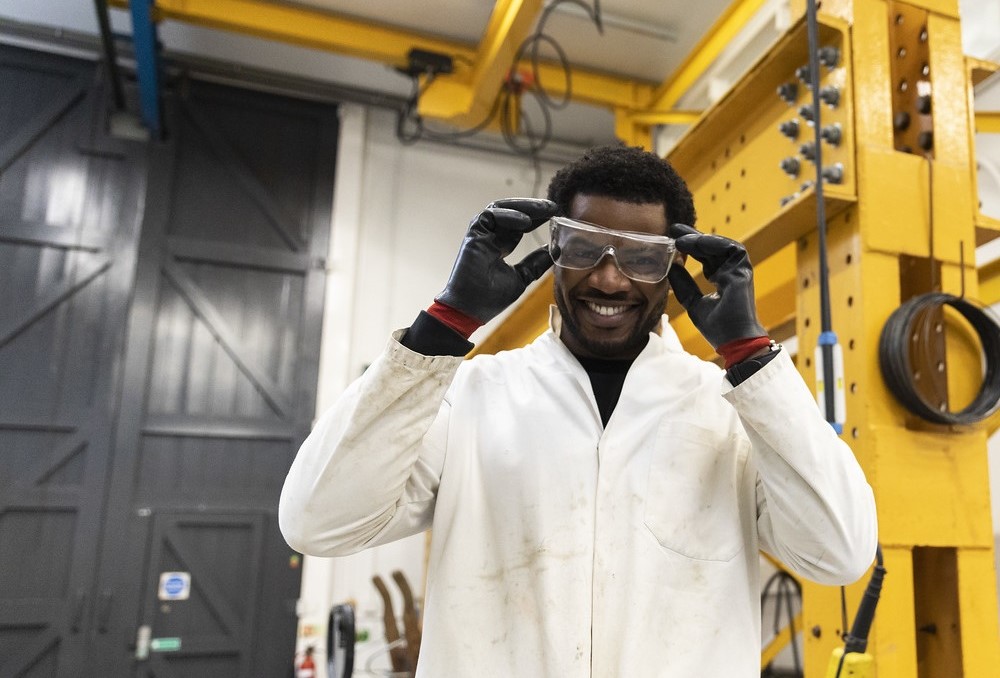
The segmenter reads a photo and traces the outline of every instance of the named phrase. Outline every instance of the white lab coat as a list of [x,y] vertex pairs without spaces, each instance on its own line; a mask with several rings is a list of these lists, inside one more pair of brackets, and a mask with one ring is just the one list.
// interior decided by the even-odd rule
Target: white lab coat
[[385,352],[320,420],[293,463],[281,495],[280,526],[291,547],[314,556],[344,555],[433,527],[418,677],[423,678],[647,678],[758,678],[761,641],[759,548],[771,553],[801,575],[829,585],[855,582],[871,564],[877,540],[873,494],[853,454],[824,420],[788,356],[783,353],[738,387],[730,387],[719,368],[684,352],[666,322],[631,366],[614,414],[603,428],[586,372],[551,330],[526,348],[472,359],[418,355],[391,339]]

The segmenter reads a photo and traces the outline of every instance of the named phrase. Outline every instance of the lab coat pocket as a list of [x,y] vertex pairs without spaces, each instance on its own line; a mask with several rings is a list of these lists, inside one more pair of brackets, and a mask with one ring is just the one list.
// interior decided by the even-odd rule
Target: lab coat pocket
[[745,438],[708,429],[686,422],[665,422],[660,428],[650,462],[644,512],[645,525],[662,547],[687,558],[709,561],[728,561],[741,552],[745,545],[739,490],[747,459],[749,443]]

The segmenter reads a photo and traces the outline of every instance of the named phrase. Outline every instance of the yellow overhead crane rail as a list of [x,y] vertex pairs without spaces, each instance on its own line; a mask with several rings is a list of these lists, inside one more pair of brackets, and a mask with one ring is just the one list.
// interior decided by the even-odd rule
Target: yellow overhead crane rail
[[[420,115],[445,120],[458,125],[478,123],[496,96],[511,65],[515,51],[529,33],[542,8],[543,0],[500,0],[496,4],[480,43],[476,46],[388,26],[382,26],[316,9],[259,0],[154,0],[153,19],[178,21],[350,56],[406,69],[409,51],[415,49],[447,55],[454,60],[455,73],[437,76],[424,93],[419,104]],[[639,81],[580,68],[572,68],[573,101],[610,108],[617,113],[619,132],[628,128],[626,141],[649,148],[649,126],[667,124],[692,124],[701,113],[672,110],[675,104],[762,6],[765,0],[735,0],[720,16],[684,63],[661,83]],[[542,62],[539,75],[553,95],[565,94],[565,77],[558,63]],[[109,5],[122,9],[129,8],[129,0],[110,0]]]
[[[394,67],[407,68],[410,49],[417,49],[449,56],[454,60],[455,73],[437,78],[426,93],[436,108],[446,106],[439,97],[455,97],[466,103],[468,116],[471,121],[482,101],[491,102],[496,96],[514,53],[536,17],[541,2],[501,2],[495,7],[486,33],[478,46],[425,35],[389,26],[383,26],[315,9],[260,0],[154,0],[153,15],[156,20],[173,20],[378,62]],[[585,69],[573,69],[573,100],[598,106],[640,108],[652,97],[655,84],[630,80]],[[551,63],[541,63],[540,75],[554,95],[563,94],[564,76],[559,66]],[[129,0],[110,0],[109,5],[122,9],[129,8]],[[451,111],[448,116],[455,125],[461,121]],[[434,110],[421,109],[419,113],[433,117]]]
[[[542,8],[543,0],[501,0],[496,3],[481,41],[476,46],[300,6],[259,0],[154,0],[153,16],[156,21],[171,20],[322,50],[402,68],[408,67],[408,53],[415,49],[451,56],[456,72],[436,77],[423,94],[417,110],[421,116],[443,120],[457,126],[470,126],[480,121],[499,92],[518,46],[529,33]],[[676,104],[764,4],[766,0],[735,0],[713,24],[682,64],[659,84],[615,76],[588,69],[572,68],[573,100],[610,109],[616,113],[616,134],[626,143],[651,148],[651,128],[657,125],[694,124],[702,113],[673,109]],[[539,76],[553,96],[565,94],[565,77],[558,63],[541,62]],[[981,132],[1000,130],[1000,114],[988,113],[975,117]],[[110,0],[109,5],[121,9],[129,8],[129,0]]]

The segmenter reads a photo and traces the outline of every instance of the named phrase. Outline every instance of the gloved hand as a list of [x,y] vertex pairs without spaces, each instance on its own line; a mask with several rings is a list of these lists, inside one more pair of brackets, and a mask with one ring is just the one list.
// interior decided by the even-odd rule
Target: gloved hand
[[684,266],[673,265],[668,272],[668,279],[678,300],[687,311],[694,325],[715,349],[734,341],[767,336],[767,332],[757,320],[753,281],[753,271],[746,249],[739,242],[722,236],[703,234],[688,225],[672,224],[669,235],[675,239],[678,252],[692,257],[701,263],[706,277],[716,288],[716,292],[704,295]]
[[525,233],[532,231],[558,212],[558,206],[549,200],[528,198],[509,198],[492,203],[471,221],[447,284],[435,300],[476,319],[485,324],[519,298],[529,284],[542,275],[553,263],[545,245],[524,256],[522,261],[512,266],[503,260],[516,247]]

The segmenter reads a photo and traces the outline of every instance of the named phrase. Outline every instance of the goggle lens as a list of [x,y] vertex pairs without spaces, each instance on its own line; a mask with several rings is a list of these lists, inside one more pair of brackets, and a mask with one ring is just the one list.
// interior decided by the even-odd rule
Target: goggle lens
[[610,255],[623,275],[638,282],[655,283],[665,279],[676,251],[674,240],[665,236],[608,229],[597,225],[562,217],[553,217],[550,222],[550,232],[551,238],[549,250],[555,264],[560,267],[575,270],[584,270],[596,267],[606,255]]

